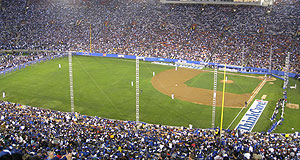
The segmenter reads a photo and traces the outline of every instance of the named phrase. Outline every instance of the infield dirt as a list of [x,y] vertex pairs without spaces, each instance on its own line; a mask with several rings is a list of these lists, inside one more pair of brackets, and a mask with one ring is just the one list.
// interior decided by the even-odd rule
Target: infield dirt
[[[174,93],[176,99],[187,101],[194,103],[200,104],[207,105],[211,106],[213,101],[213,90],[198,88],[190,87],[183,83],[194,77],[206,71],[197,70],[184,68],[178,68],[178,70],[172,69],[165,71],[161,72],[152,78],[152,85],[159,91],[169,96]],[[229,93],[225,92],[225,107],[236,108],[242,108],[251,95],[252,94],[237,94]],[[222,98],[222,92],[217,90],[217,106],[221,106]]]

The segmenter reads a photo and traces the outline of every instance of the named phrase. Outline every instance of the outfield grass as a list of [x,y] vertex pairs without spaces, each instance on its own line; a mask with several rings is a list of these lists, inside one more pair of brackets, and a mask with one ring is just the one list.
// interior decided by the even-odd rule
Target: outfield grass
[[[135,120],[135,88],[130,85],[131,81],[135,81],[135,60],[129,60],[95,57],[73,56],[73,63],[74,90],[75,102],[75,111],[88,115],[98,116],[108,118],[127,120]],[[30,66],[12,73],[0,76],[0,91],[5,91],[7,96],[4,100],[34,106],[70,112],[69,83],[68,60],[66,57],[57,59]],[[191,123],[194,127],[207,128],[211,127],[211,106],[205,106],[175,99],[174,100],[156,90],[151,84],[152,72],[158,73],[169,69],[172,67],[152,64],[148,62],[140,62],[140,88],[142,91],[140,98],[140,120],[145,122],[159,124],[182,126],[187,126]],[[225,108],[224,113],[224,127],[225,129],[241,109]],[[264,92],[281,92],[279,86],[280,80],[275,85],[267,87],[267,85],[263,88]],[[258,131],[269,129],[270,125],[269,123],[259,120],[259,127],[254,129]],[[216,116],[216,126],[219,126],[221,108],[217,107]],[[273,109],[266,109],[262,116],[265,119],[273,113]],[[269,93],[267,99],[271,104],[276,101],[280,93],[273,99]],[[287,109],[286,112],[298,118],[300,114]],[[246,92],[246,87],[240,86],[240,92]],[[286,118],[287,122],[293,122],[293,118]],[[288,128],[278,128],[280,132]],[[299,97],[294,99],[299,103]],[[62,65],[61,69],[58,68],[58,64]],[[298,95],[300,90],[297,90]],[[243,81],[238,79],[237,81]]]
[[[266,132],[271,126],[273,122],[269,121],[274,111],[277,101],[281,98],[283,98],[283,91],[282,87],[283,85],[283,81],[278,79],[272,83],[274,83],[275,84],[270,84],[270,82],[267,82],[255,98],[260,100],[263,95],[267,95],[266,99],[264,100],[268,101],[268,104],[257,123],[253,129],[252,131],[261,132]],[[281,133],[291,133],[295,131],[300,131],[300,123],[296,120],[300,119],[300,110],[294,109],[292,109],[285,107],[285,111],[284,120],[282,123],[282,125],[278,126],[274,132]],[[300,104],[300,88],[296,88],[298,89],[288,89],[288,102],[293,103]],[[233,124],[231,128],[232,129],[236,126],[244,114],[247,110],[246,108]],[[300,85],[299,81],[294,81],[296,80],[291,79],[292,84],[297,83],[297,85]],[[279,112],[277,120],[279,120],[281,112]],[[291,129],[294,128],[294,130]]]
[[[233,80],[233,83],[226,83],[226,92],[238,94],[252,93],[252,92],[258,85],[258,84],[262,81],[256,78],[252,78],[236,75],[226,74],[227,79],[229,80]],[[213,89],[214,73],[212,72],[204,72],[200,74],[189,80],[184,83],[188,85],[188,86],[200,88],[208,89],[212,90]],[[224,74],[222,73],[218,73],[218,80],[217,89],[218,91],[222,91],[223,85],[224,84],[220,81],[224,79]]]

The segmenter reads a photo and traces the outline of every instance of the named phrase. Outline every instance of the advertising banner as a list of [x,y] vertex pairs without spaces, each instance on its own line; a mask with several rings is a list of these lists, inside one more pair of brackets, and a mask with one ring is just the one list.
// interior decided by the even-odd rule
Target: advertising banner
[[259,118],[267,105],[268,101],[258,100],[256,99],[248,110],[243,117],[239,123],[236,127],[235,129],[244,131],[251,132]]

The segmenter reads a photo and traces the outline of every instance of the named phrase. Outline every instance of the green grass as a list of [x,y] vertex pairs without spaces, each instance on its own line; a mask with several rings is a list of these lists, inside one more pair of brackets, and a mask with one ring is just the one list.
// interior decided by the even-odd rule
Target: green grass
[[[277,79],[274,83],[275,84],[269,84],[271,83],[267,82],[255,98],[260,100],[263,95],[267,95],[266,99],[264,100],[268,101],[268,104],[252,131],[261,132],[265,132],[269,130],[273,122],[269,121],[274,111],[277,101],[281,98],[283,98],[283,94],[282,94],[284,90],[282,88],[283,84],[282,80]],[[294,109],[292,109],[285,107],[285,112],[284,119],[285,119],[282,123],[282,125],[278,126],[274,132],[281,133],[291,133],[295,131],[295,130],[300,131],[300,122],[299,124],[297,120],[300,118],[300,110]],[[293,103],[300,104],[300,88],[296,88],[298,89],[288,89],[288,102]],[[232,129],[236,126],[244,114],[247,110],[248,109],[245,109],[233,124],[231,128]],[[294,81],[296,80],[291,79],[292,84],[297,82],[297,85],[300,85],[299,81]],[[278,117],[280,117],[281,113],[280,111],[277,116]],[[291,129],[294,128],[294,130]]]
[[[130,85],[131,81],[135,81],[135,60],[129,60],[95,57],[73,56],[73,63],[74,90],[75,100],[75,111],[88,115],[117,119],[128,120],[135,120],[135,88]],[[7,97],[3,100],[39,107],[70,112],[69,82],[68,61],[66,57],[57,59],[33,65],[24,69],[4,75],[0,76],[0,91],[5,91]],[[174,100],[156,90],[151,84],[152,72],[158,73],[169,69],[172,67],[152,64],[148,62],[140,62],[140,89],[144,90],[140,98],[140,120],[145,122],[159,124],[182,126],[187,126],[191,123],[194,127],[207,128],[211,127],[211,106],[205,106],[175,99]],[[281,81],[277,80],[273,86],[267,83],[257,97],[267,93],[267,99],[272,105],[266,109],[254,130],[259,131],[267,130],[270,126],[270,122],[266,121],[274,111],[273,105],[282,94]],[[287,129],[292,126],[296,129],[300,130],[300,128],[295,119],[299,119],[300,114],[298,110],[286,109],[286,119],[278,129],[278,132],[291,131]],[[229,79],[233,79],[238,86],[230,92],[237,93],[248,93],[253,90],[256,86],[246,87],[249,80],[259,84],[259,80],[254,79],[230,75]],[[224,108],[224,129],[228,126],[240,109]],[[299,88],[294,93],[291,91],[294,103],[300,104],[299,97],[294,95],[299,94]],[[216,116],[216,126],[220,126],[220,114],[221,108],[217,107]],[[202,83],[208,83],[208,78],[213,78],[206,74],[206,79]],[[196,77],[194,84],[202,77]],[[288,121],[290,126],[284,127]],[[227,92],[232,87],[227,86]],[[62,65],[61,69],[58,68],[58,64]],[[222,74],[219,74],[220,79]],[[220,83],[219,87],[223,86]]]
[[[226,74],[227,79],[232,81],[233,79],[234,83],[226,83],[226,92],[238,94],[251,93],[258,85],[258,84],[262,81],[256,78],[252,78],[236,75]],[[214,74],[213,72],[204,72],[200,74],[189,80],[184,83],[188,85],[188,86],[200,88],[208,89],[212,90],[213,88]],[[219,72],[218,77],[217,91],[222,91],[223,87],[222,89],[223,83],[220,81],[224,79],[224,74]]]

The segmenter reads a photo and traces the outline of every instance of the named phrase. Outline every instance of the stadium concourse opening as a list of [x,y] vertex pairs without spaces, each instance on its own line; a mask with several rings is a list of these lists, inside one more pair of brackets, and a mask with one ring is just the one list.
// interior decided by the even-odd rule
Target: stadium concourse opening
[[[212,106],[213,90],[191,87],[186,85],[185,82],[200,74],[204,72],[208,72],[209,71],[198,70],[183,68],[178,68],[178,70],[172,69],[162,72],[158,74],[152,78],[152,85],[159,91],[169,96],[175,95],[175,98],[178,99],[191,102],[193,103],[207,105]],[[251,93],[239,94],[230,93],[226,92],[225,95],[226,100],[225,101],[225,107],[236,108],[240,108],[244,107],[245,102],[249,100],[252,95]],[[222,91],[217,91],[217,106],[221,106],[222,95]],[[263,78],[261,77],[256,77],[250,76],[262,80]],[[232,79],[229,81],[233,83]]]

